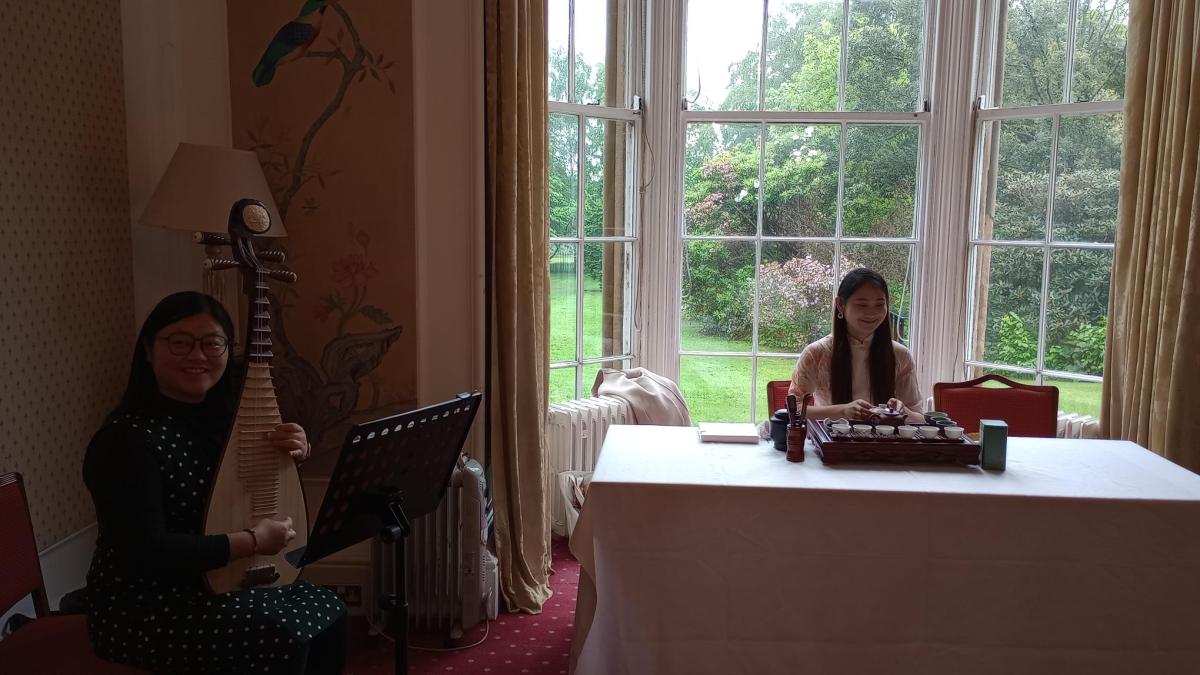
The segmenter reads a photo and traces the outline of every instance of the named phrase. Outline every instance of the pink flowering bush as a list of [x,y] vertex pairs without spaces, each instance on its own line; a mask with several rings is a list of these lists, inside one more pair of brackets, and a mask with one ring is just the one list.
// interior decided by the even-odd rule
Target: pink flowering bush
[[[782,263],[770,262],[761,265],[759,271],[759,342],[761,348],[774,351],[798,351],[806,344],[826,334],[832,312],[834,273],[833,266],[807,255],[792,258]],[[842,273],[860,266],[842,257]]]

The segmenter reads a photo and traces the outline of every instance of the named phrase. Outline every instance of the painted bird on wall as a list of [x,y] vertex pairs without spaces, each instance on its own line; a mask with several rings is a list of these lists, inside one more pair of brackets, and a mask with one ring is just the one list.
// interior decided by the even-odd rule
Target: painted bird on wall
[[261,87],[271,82],[279,65],[300,58],[319,35],[323,18],[328,5],[335,0],[306,0],[297,18],[283,26],[276,34],[267,47],[263,55],[253,71],[252,78],[255,85]]

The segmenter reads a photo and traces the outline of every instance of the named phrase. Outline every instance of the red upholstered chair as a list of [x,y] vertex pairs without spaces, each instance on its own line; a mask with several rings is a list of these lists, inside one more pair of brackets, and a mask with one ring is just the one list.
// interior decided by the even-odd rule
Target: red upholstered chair
[[[964,382],[934,384],[934,406],[938,410],[946,413],[964,428],[965,433],[974,434],[978,432],[980,419],[999,419],[1007,422],[1009,435],[1033,437],[1055,437],[1057,433],[1057,418],[1059,395],[1058,387],[1023,384],[995,374],[989,374]],[[998,382],[1007,386],[1001,387],[979,386],[986,382]]]
[[768,417],[772,415],[778,410],[782,408],[786,408],[786,400],[791,381],[769,381],[767,384]]
[[0,474],[0,613],[5,612],[27,596],[32,595],[36,618],[0,641],[0,672],[27,675],[54,674],[135,675],[144,671],[106,661],[94,655],[83,614],[50,615],[40,564],[24,489],[20,473]]

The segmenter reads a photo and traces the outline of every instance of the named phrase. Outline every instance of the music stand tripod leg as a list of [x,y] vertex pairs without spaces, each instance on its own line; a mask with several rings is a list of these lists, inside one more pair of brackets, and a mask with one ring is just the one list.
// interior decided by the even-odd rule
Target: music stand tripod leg
[[394,567],[394,595],[385,599],[385,605],[391,608],[390,627],[394,642],[394,675],[407,675],[408,671],[407,651],[408,647],[408,608],[405,584],[405,540],[411,531],[411,524],[401,504],[397,501],[390,501],[387,506],[394,524],[385,525],[380,534],[381,542],[393,545]]

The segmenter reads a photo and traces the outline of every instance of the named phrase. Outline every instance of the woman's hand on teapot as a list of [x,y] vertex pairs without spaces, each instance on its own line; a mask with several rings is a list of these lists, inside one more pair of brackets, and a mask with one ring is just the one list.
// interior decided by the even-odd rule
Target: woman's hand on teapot
[[891,398],[888,402],[888,407],[897,413],[904,415],[906,421],[918,421],[924,424],[924,418],[922,414],[917,412],[912,411],[900,400],[896,398]]

